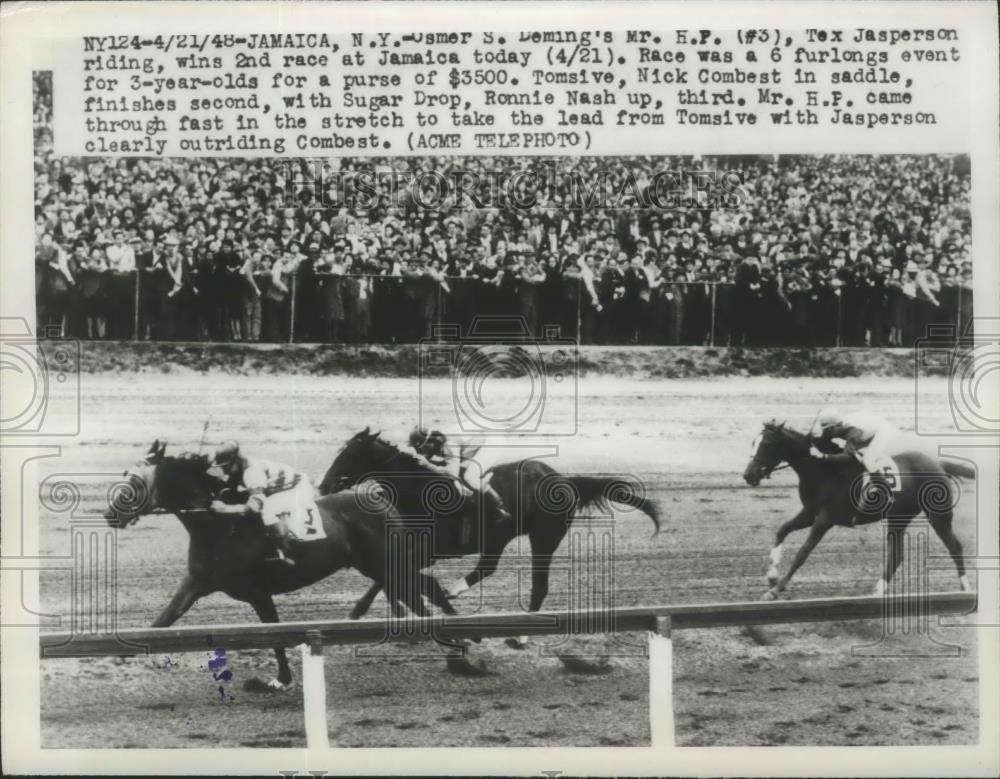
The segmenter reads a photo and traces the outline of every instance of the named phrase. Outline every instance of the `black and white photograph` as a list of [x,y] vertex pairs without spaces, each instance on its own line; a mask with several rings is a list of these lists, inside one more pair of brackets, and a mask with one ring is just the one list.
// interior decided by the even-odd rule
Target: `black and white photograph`
[[[970,27],[996,25],[996,9],[975,2],[952,24],[942,7],[921,24],[869,2],[870,22],[810,26],[768,17],[751,26],[689,7],[688,29],[627,3],[622,19],[595,4],[527,3],[523,20],[495,3],[439,2],[437,18],[401,17],[392,24],[314,4],[326,27],[291,15],[266,34],[225,21],[136,27],[133,8],[102,35],[86,26],[30,59],[31,151],[15,171],[34,224],[16,223],[24,256],[3,255],[4,527],[5,640],[26,641],[38,709],[23,712],[42,756],[107,755],[118,772],[136,750],[172,749],[173,771],[353,772],[414,773],[407,750],[504,749],[435,771],[519,775],[731,775],[784,773],[922,774],[920,759],[864,765],[885,747],[959,749],[953,770],[988,776],[995,767],[996,667],[997,340],[996,255],[996,134],[981,154],[978,119],[948,109],[971,105],[968,87],[946,91],[983,47]],[[864,748],[821,766],[792,748]],[[749,758],[697,748],[770,747]],[[555,22],[541,7],[565,7]]]

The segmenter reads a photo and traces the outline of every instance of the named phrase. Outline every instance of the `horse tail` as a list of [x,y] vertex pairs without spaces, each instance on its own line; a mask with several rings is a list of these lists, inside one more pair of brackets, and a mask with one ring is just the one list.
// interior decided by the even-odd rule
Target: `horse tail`
[[655,534],[660,532],[661,525],[659,508],[653,501],[646,497],[644,488],[640,482],[626,480],[619,476],[570,475],[565,477],[574,490],[577,496],[575,508],[579,509],[595,506],[607,509],[610,501],[630,506],[641,511],[651,518],[656,528]]
[[976,471],[973,467],[953,460],[941,459],[939,461],[942,468],[948,475],[967,479],[974,480],[976,475]]

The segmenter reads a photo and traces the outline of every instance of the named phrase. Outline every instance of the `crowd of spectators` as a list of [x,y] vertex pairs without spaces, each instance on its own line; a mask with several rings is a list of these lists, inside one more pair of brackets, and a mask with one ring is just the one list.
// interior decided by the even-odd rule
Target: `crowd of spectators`
[[[62,158],[52,154],[50,77],[37,73],[35,131],[36,290],[40,326],[82,338],[278,341],[416,341],[440,323],[468,324],[476,314],[519,315],[535,335],[555,324],[563,337],[611,344],[908,345],[933,323],[962,326],[972,313],[969,157],[955,155],[642,157],[437,157],[303,160],[201,158]],[[657,200],[657,176],[665,170],[687,187],[696,173],[710,182],[679,203]]]

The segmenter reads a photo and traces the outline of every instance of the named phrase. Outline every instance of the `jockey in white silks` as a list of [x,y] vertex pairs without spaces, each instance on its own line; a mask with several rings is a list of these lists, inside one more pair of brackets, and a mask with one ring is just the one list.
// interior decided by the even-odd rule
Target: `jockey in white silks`
[[321,535],[321,524],[315,514],[314,489],[308,477],[288,465],[248,457],[242,454],[237,442],[229,441],[222,445],[215,454],[212,467],[220,468],[225,475],[230,486],[245,488],[249,494],[245,504],[227,504],[215,499],[210,507],[218,514],[239,514],[249,516],[260,516],[267,536],[275,545],[277,556],[273,560],[287,567],[294,567],[294,562],[289,556],[289,542],[285,521],[299,511],[306,511],[305,534]]
[[809,432],[813,438],[825,441],[840,439],[844,441],[844,455],[825,454],[813,446],[810,451],[811,456],[823,459],[838,459],[847,456],[854,458],[870,473],[876,473],[878,461],[889,454],[889,445],[896,434],[895,428],[884,418],[872,412],[859,411],[843,415],[834,409],[825,409],[819,414],[814,429]]

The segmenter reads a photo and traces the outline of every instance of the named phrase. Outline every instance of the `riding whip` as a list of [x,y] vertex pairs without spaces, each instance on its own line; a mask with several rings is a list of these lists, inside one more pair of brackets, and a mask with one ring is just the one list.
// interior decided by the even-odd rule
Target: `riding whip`
[[202,454],[202,452],[205,442],[207,434],[208,429],[210,424],[211,416],[209,416],[206,420],[204,424],[201,438],[199,444],[198,455]]

